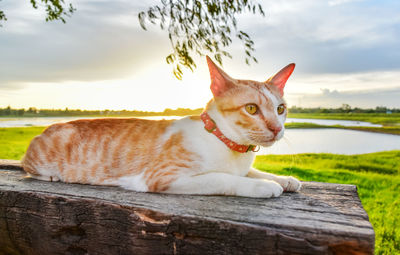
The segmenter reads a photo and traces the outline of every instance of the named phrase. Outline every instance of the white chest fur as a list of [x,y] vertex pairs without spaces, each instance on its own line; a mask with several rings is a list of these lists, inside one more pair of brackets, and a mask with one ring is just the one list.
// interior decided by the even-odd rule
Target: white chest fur
[[233,151],[229,148],[213,134],[209,133],[204,129],[204,125],[202,121],[195,121],[187,117],[183,119],[176,121],[169,131],[168,133],[172,133],[182,131],[186,145],[190,151],[192,151],[199,156],[199,162],[196,162],[200,169],[195,169],[201,174],[213,172],[219,172],[228,173],[233,175],[244,176],[248,173],[255,156],[255,153],[251,152],[245,153],[241,153]]

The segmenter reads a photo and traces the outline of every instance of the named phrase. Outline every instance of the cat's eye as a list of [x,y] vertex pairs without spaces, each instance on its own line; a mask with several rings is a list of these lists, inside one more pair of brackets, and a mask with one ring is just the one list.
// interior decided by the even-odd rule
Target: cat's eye
[[280,104],[277,108],[277,113],[280,115],[284,113],[285,109],[285,105],[284,104]]
[[249,104],[245,106],[246,111],[250,114],[253,115],[257,113],[258,109],[257,105],[253,104]]

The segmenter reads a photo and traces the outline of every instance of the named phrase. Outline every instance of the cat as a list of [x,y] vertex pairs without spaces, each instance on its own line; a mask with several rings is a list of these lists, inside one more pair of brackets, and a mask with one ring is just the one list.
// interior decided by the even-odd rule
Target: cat
[[207,61],[211,78],[211,89],[213,96],[200,116],[191,116],[176,120],[152,120],[128,118],[85,119],[51,125],[43,133],[32,140],[22,161],[23,168],[32,177],[40,180],[87,184],[120,186],[124,188],[140,192],[156,192],[181,194],[226,195],[265,198],[280,196],[283,191],[294,192],[300,190],[301,184],[296,178],[279,176],[259,171],[251,167],[255,157],[255,152],[259,146],[270,146],[284,135],[284,124],[287,113],[286,104],[283,98],[285,84],[295,67],[293,63],[284,68],[265,82],[232,79],[207,56]]

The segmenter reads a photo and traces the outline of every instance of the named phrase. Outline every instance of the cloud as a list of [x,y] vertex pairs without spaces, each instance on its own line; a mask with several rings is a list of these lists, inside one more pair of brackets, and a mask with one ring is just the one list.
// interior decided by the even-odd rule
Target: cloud
[[[28,1],[5,1],[2,6],[8,16],[8,20],[1,29],[0,38],[2,42],[0,65],[6,67],[0,69],[0,84],[21,81],[51,82],[68,80],[89,81],[109,79],[118,79],[138,73],[154,61],[160,63],[171,50],[166,34],[153,26],[149,26],[150,31],[144,31],[138,26],[137,13],[158,2],[147,2],[120,0],[116,1],[84,0],[72,2],[77,10],[65,24],[58,22],[44,22],[44,10],[34,10]],[[274,1],[263,2],[267,17],[263,19],[250,14],[242,15],[238,19],[240,28],[250,32],[256,44],[259,65],[252,65],[249,72],[258,76],[273,73],[290,62],[298,63],[297,73],[317,74],[324,73],[345,73],[400,69],[400,18],[397,14],[399,3],[387,2],[381,5],[370,2],[364,2],[340,0],[331,1],[331,5],[324,1],[314,0],[302,0],[296,1],[284,0]],[[226,50],[233,52],[234,59],[228,63],[240,72],[243,66],[243,50],[240,44],[236,43]]]
[[[287,96],[292,104],[314,106],[318,104],[325,105],[339,105],[347,103],[353,106],[362,105],[366,107],[374,107],[378,105],[397,106],[393,95],[398,95],[400,71],[400,20],[398,13],[400,1],[385,1],[377,3],[373,1],[341,0],[322,1],[318,0],[271,0],[262,2],[267,18],[246,14],[238,16],[239,29],[249,32],[255,42],[257,57],[260,63],[249,66],[244,64],[243,46],[236,41],[227,50],[233,54],[234,59],[225,61],[224,69],[234,77],[258,80],[265,80],[292,61],[298,65],[287,86]],[[28,1],[4,1],[1,7],[9,19],[0,30],[0,90],[10,96],[10,101],[18,100],[16,91],[24,90],[29,83],[29,91],[34,91],[35,84],[68,84],[63,87],[66,91],[70,84],[77,83],[94,84],[98,82],[102,84],[109,84],[112,90],[114,80],[139,81],[134,77],[157,76],[158,80],[152,83],[163,82],[171,77],[171,67],[165,64],[165,57],[171,50],[167,35],[156,27],[148,26],[149,31],[143,31],[139,26],[136,13],[160,2],[118,0],[114,1],[98,0],[72,0],[77,10],[65,24],[58,22],[45,22],[43,10],[34,10]],[[204,58],[195,58],[199,67],[191,78],[196,81],[208,81]],[[177,97],[177,93],[165,95],[171,98]],[[159,84],[145,84],[153,88]]]
[[331,6],[333,6],[340,5],[349,3],[354,2],[360,2],[364,0],[332,0],[327,3]]
[[374,72],[351,73],[337,74],[302,75],[298,77],[293,77],[288,83],[286,87],[286,97],[290,105],[306,107],[336,107],[340,106],[344,103],[354,106],[366,108],[381,106],[400,108],[400,100],[398,100],[400,92],[400,83],[398,77],[400,77],[400,71],[389,71],[383,72],[378,71]]
[[131,76],[141,72],[155,59],[165,61],[160,56],[166,55],[169,49],[168,41],[166,36],[157,31],[144,31],[139,27],[137,16],[140,6],[131,1],[115,1],[111,2],[95,1],[81,2],[74,5],[78,10],[68,19],[66,25],[59,22],[43,22],[44,14],[33,10],[28,4],[21,4],[12,3],[5,9],[8,19],[1,31],[0,38],[2,42],[0,64],[0,86],[4,86],[21,82],[52,82],[73,80],[80,81],[91,81],[121,78]]
[[347,91],[351,91],[379,89],[389,88],[391,89],[399,87],[400,83],[398,77],[400,77],[400,71],[377,71],[373,72],[345,73],[329,74],[331,73],[323,74],[309,75],[305,74],[301,75],[295,75],[292,81],[295,85],[292,86],[294,91],[306,90],[311,93],[316,93],[325,88],[332,90]]
[[398,14],[400,2],[386,1],[382,4],[377,2],[352,2],[331,6],[326,1],[312,0],[304,0],[296,1],[282,0],[280,1],[266,1],[263,5],[268,17],[264,19],[258,18],[248,15],[239,20],[239,25],[248,31],[254,40],[260,65],[254,67],[259,70],[263,68],[274,69],[292,61],[298,64],[297,72],[310,74],[331,73],[346,73],[385,70],[400,70],[400,28],[400,18]]
[[332,91],[328,89],[324,88],[325,89],[321,89],[322,95],[325,96],[335,96],[339,95],[339,92],[336,90],[332,90]]
[[400,108],[400,85],[399,87],[390,89],[361,90],[355,91],[350,91],[340,92],[337,90],[321,89],[321,93],[315,94],[306,94],[299,96],[291,98],[291,105],[294,105],[304,107],[323,107],[327,108],[334,107],[339,107],[343,104],[348,104],[353,107],[368,108],[373,108],[377,106],[385,106],[391,108]]

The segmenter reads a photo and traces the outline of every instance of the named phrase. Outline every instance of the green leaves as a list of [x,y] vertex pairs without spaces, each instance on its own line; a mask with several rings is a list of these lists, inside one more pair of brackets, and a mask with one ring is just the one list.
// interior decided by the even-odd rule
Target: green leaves
[[173,65],[173,73],[177,79],[182,79],[183,74],[182,67],[188,68],[192,71],[196,66],[192,56],[195,55],[201,56],[210,55],[222,66],[222,57],[232,57],[224,48],[228,47],[232,42],[233,35],[241,41],[245,52],[245,62],[249,65],[251,61],[258,62],[253,53],[255,52],[254,43],[248,34],[243,31],[237,31],[237,23],[236,16],[246,11],[263,16],[265,15],[261,5],[248,0],[162,0],[160,5],[151,7],[146,11],[140,12],[138,16],[141,27],[146,31],[146,21],[154,25],[158,24],[162,30],[166,30],[172,47],[172,53],[166,57],[166,63]]
[[[6,16],[4,12],[0,10],[0,22],[3,21],[7,21],[7,20]],[[2,27],[1,23],[0,26],[1,27]]]
[[[70,17],[76,9],[71,5],[73,4],[65,4],[64,0],[41,0],[42,3],[44,3],[47,15],[45,19],[47,21],[59,20],[63,22],[63,23],[67,23],[66,22],[64,17]],[[35,0],[31,0],[32,5],[34,8],[38,8],[37,7]]]
[[[34,9],[38,9],[38,6],[42,7],[44,8],[46,12],[46,16],[45,20],[48,21],[59,20],[63,22],[64,23],[66,23],[65,17],[69,17],[77,10],[71,5],[73,4],[68,4],[63,0],[40,0],[40,2],[44,4],[40,5],[38,5],[38,4],[39,0],[30,0],[31,5]],[[2,21],[6,21],[7,19],[3,11],[0,10],[0,22]]]
[[[3,11],[0,10],[0,21],[4,20],[5,22],[7,19]],[[0,28],[2,26],[0,23]]]

